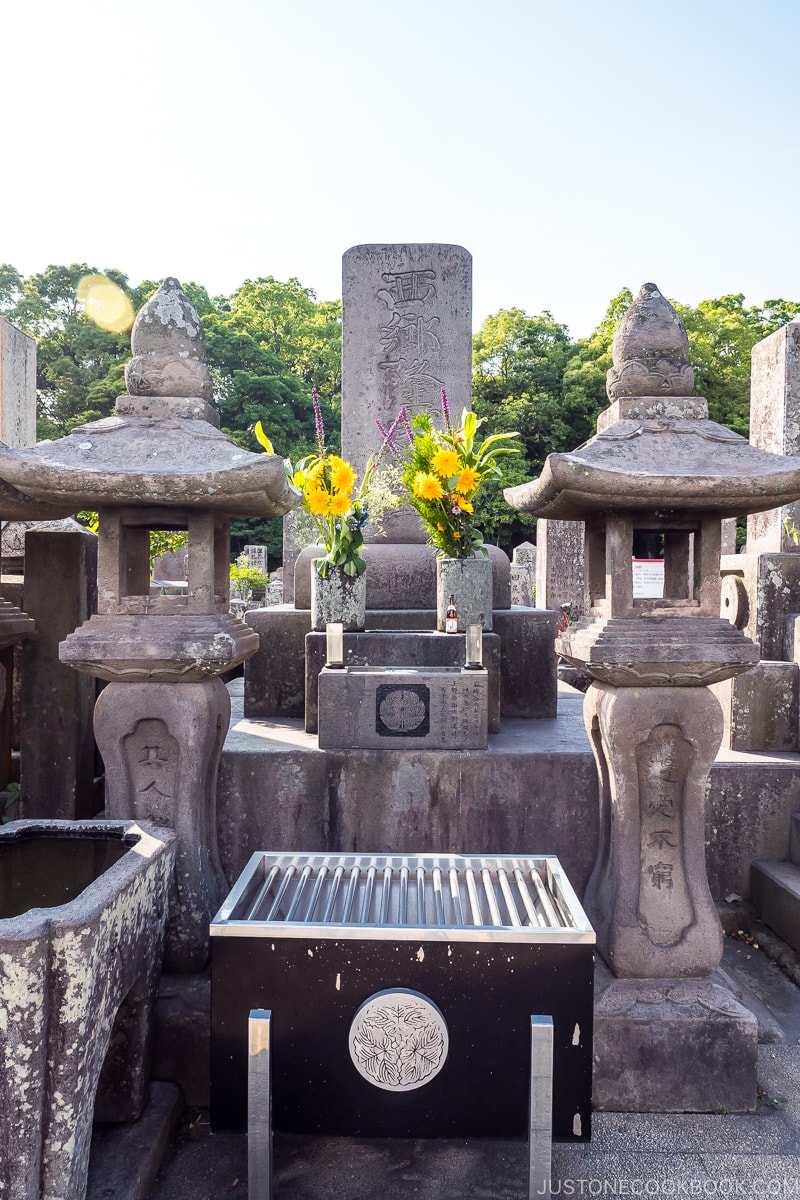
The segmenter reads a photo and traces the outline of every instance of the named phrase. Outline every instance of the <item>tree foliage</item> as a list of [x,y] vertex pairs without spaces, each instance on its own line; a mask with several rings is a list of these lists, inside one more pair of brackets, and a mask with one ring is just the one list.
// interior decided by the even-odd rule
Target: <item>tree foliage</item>
[[[267,276],[245,281],[229,296],[211,296],[200,283],[183,284],[186,294],[198,310],[206,332],[207,358],[223,429],[236,442],[249,450],[259,450],[251,428],[260,419],[279,453],[296,460],[312,450],[316,442],[310,390],[319,388],[329,449],[338,448],[341,381],[341,302],[319,300],[295,278],[283,282]],[[538,476],[548,452],[572,450],[593,434],[597,415],[607,404],[605,385],[615,327],[633,298],[627,287],[615,294],[598,326],[588,338],[575,340],[548,310],[534,316],[514,307],[488,316],[473,339],[473,404],[488,433],[519,431],[523,453],[506,459],[503,483],[490,482],[480,500],[479,519],[487,537],[508,549],[531,536],[535,521],[509,509],[501,489]],[[52,266],[26,278],[10,264],[0,265],[0,313],[37,339],[38,437],[58,438],[79,424],[112,414],[115,398],[124,392],[124,366],[130,355],[130,335],[104,332],[84,313],[76,295],[82,276],[100,273],[91,265]],[[672,300],[687,328],[698,393],[708,400],[710,417],[744,434],[748,432],[750,356],[753,345],[800,313],[800,303],[775,298],[749,308],[739,293],[688,306]],[[281,553],[281,522],[235,522],[234,545],[266,540],[273,560]],[[134,287],[119,269],[103,271],[129,296],[136,312],[160,284],[149,279]]]

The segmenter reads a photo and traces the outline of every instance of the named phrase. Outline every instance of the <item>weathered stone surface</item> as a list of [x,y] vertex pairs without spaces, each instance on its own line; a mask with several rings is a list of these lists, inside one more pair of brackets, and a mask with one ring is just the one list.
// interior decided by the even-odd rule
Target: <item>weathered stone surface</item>
[[153,569],[153,581],[184,581],[187,577],[187,558],[188,548],[184,547],[175,551],[169,551],[156,557]]
[[600,1111],[643,1112],[746,1112],[756,1110],[758,1027],[755,1016],[740,1004],[718,976],[708,980],[613,980],[599,963],[595,988],[593,1106]]
[[761,861],[756,860],[752,862],[751,877],[751,898],[765,923],[796,951],[800,952],[800,866],[790,862]]
[[[114,416],[79,427],[63,439],[16,451],[13,456],[0,448],[0,476],[30,499],[61,508],[57,511],[42,513],[41,518],[67,515],[82,508],[95,508],[126,503],[137,505],[190,506],[245,516],[280,516],[299,503],[299,493],[287,482],[281,458],[242,450],[209,424],[177,417],[159,425],[156,433],[152,418]],[[38,519],[41,513],[34,511],[20,517]],[[0,494],[0,510],[5,511],[6,503]]]
[[436,558],[437,629],[444,632],[449,596],[453,595],[457,611],[457,626],[459,632],[465,632],[469,624],[480,624],[485,631],[492,631],[492,566],[489,559],[480,555],[464,559]]
[[196,311],[184,294],[177,279],[169,276],[138,312],[131,334],[132,359],[125,366],[126,385],[130,396],[156,396],[197,397],[210,401],[213,389],[209,372],[205,364],[205,340],[203,328]]
[[258,650],[246,661],[244,677],[244,702],[246,715],[257,718],[303,716],[306,682],[304,649],[306,636],[311,629],[310,610],[297,610],[287,604],[275,608],[250,610],[245,613],[247,623],[259,637]]
[[202,683],[111,683],[102,691],[95,709],[95,734],[106,768],[108,814],[115,819],[147,819],[179,833],[175,878],[165,945],[166,968],[176,971],[200,971],[208,960],[209,944],[208,926],[228,888],[217,850],[216,772],[230,717],[230,701],[224,684],[218,678]]
[[537,523],[537,544],[535,590],[537,608],[559,610],[563,604],[570,604],[571,620],[578,620],[584,613],[585,572],[584,567],[584,522],[540,519]]
[[800,866],[800,811],[792,814],[790,825],[790,836],[789,857],[791,862],[796,865]]
[[401,750],[413,746],[415,751],[446,749],[475,750],[485,749],[487,744],[487,702],[488,678],[485,669],[467,671],[443,667],[396,668],[374,667],[355,667],[341,670],[324,668],[319,677],[319,746],[324,749]]
[[[464,247],[440,244],[355,245],[343,255],[342,371],[342,452],[361,476],[369,456],[380,448],[382,438],[376,420],[387,430],[405,403],[411,414],[428,411],[437,424],[441,422],[440,391],[445,386],[454,413],[471,406],[471,351],[472,259]],[[384,526],[390,541],[421,542],[425,536],[415,512],[407,508],[389,514]]]
[[27,817],[74,818],[94,816],[96,809],[93,780],[95,775],[95,747],[92,721],[96,691],[95,679],[77,673],[58,661],[58,642],[91,616],[96,608],[97,537],[88,531],[54,532],[29,528],[26,537],[25,603],[37,626],[37,638],[26,639],[23,649],[20,702],[21,708],[21,815]]
[[154,1017],[154,1033],[152,1077],[156,1080],[167,1081],[179,1087],[185,1104],[190,1107],[207,1108],[209,1103],[210,1011],[210,971],[186,975],[165,973],[161,976]]
[[178,1087],[168,1083],[151,1083],[147,1107],[134,1124],[94,1126],[85,1200],[146,1200],[169,1147],[171,1135],[183,1111],[184,1101]]
[[501,652],[501,716],[505,718],[554,718],[557,710],[557,662],[554,646],[557,629],[557,612],[518,608],[506,611],[496,609],[493,614],[493,629],[500,636]]
[[[462,752],[450,750],[320,751],[315,736],[304,733],[300,720],[266,723],[241,717],[241,700],[235,701],[235,714],[218,775],[219,843],[225,869],[231,879],[238,876],[251,854],[267,845],[277,850],[323,850],[343,848],[357,852],[434,852],[443,845],[467,853],[508,853],[519,847],[536,847],[557,855],[579,895],[583,893],[597,847],[597,779],[580,714],[582,697],[577,696],[559,721],[508,721],[483,751]],[[238,680],[229,690],[242,692]]]
[[737,553],[736,538],[736,518],[724,518],[721,524],[721,554],[725,555]]
[[767,751],[781,753],[795,752],[798,747],[798,723],[800,719],[800,708],[798,704],[798,689],[800,682],[800,667],[794,662],[770,662],[763,659],[745,673],[711,686],[722,707],[725,725],[723,738],[725,746],[738,751]]
[[[500,733],[490,738],[488,751],[471,754],[468,772],[457,754],[445,751],[398,757],[402,752],[345,756],[319,750],[315,735],[304,733],[301,718],[267,722],[242,716],[243,680],[228,685],[234,697],[234,720],[219,767],[219,847],[228,878],[236,878],[252,852],[269,845],[281,850],[406,849],[414,852],[452,845],[461,850],[507,852],[515,846],[540,846],[557,854],[581,898],[596,857],[598,840],[598,780],[582,716],[583,696],[561,691],[558,720],[504,720]],[[748,897],[751,858],[788,858],[791,815],[800,811],[800,772],[792,756],[733,754],[722,750],[705,786],[705,847],[710,888],[717,901],[732,893]],[[555,621],[555,613],[534,615]]]
[[59,645],[61,663],[111,682],[200,683],[236,666],[257,648],[257,640],[252,630],[239,619],[230,615],[191,616],[179,609],[172,615],[152,615],[143,612],[141,616],[95,615]]
[[709,975],[718,965],[722,954],[722,931],[707,881],[704,851],[704,803],[706,778],[722,739],[723,723],[718,700],[705,688],[619,688],[593,683],[584,701],[584,720],[597,762],[600,787],[600,838],[597,861],[583,902],[597,933],[598,950],[618,977],[643,979]]
[[175,419],[200,421],[219,429],[219,415],[212,405],[200,397],[191,395],[185,396],[149,396],[134,396],[126,394],[117,398],[115,405],[115,415],[120,418],[138,418],[150,420]]
[[9,447],[30,446],[36,441],[36,339],[16,327],[4,317],[0,316],[0,440]]
[[[800,453],[800,321],[795,319],[755,345],[751,353],[750,439],[753,445],[776,454],[793,455]],[[792,535],[800,526],[800,503],[795,501],[779,508],[748,516],[747,553],[797,553],[798,548]]]
[[341,622],[347,632],[364,629],[367,589],[367,575],[347,576],[342,568],[329,565],[325,577],[321,576],[317,568],[320,559],[313,559],[311,567],[311,620],[313,630],[324,630],[328,623]]
[[621,397],[676,397],[690,396],[694,387],[694,373],[688,362],[689,345],[686,330],[676,311],[662,295],[654,283],[645,283],[617,327],[612,345],[613,366],[607,374],[607,393],[611,400]]
[[[0,1183],[5,1194],[18,1200],[40,1195],[59,1200],[75,1200],[85,1193],[94,1105],[106,1119],[132,1119],[145,1104],[153,1003],[155,996],[174,847],[171,833],[130,823],[14,822],[0,829],[0,844],[23,838],[132,838],[132,848],[66,904],[37,908],[0,920],[0,1010],[7,1016],[0,1028]],[[125,1096],[103,1091],[101,1071],[109,1046],[126,1068]]]
[[[344,662],[347,667],[378,665],[389,667],[407,666],[412,667],[462,667],[465,662],[465,636],[440,633],[436,631],[371,630],[367,632],[348,634],[344,636]],[[324,634],[311,632],[305,636],[306,676],[305,726],[307,732],[316,733],[318,729],[318,677],[326,663],[326,640]],[[486,634],[483,638],[483,663],[488,673],[488,729],[490,733],[500,732],[500,714],[501,648],[497,634]]]
[[511,563],[511,587],[512,605],[531,607],[533,603],[533,588],[530,571],[527,565]]
[[586,618],[559,635],[556,644],[557,652],[597,680],[617,686],[658,687],[698,687],[711,684],[752,667],[759,659],[757,647],[728,621],[700,616],[669,616],[665,607],[661,615],[618,618]]
[[730,576],[740,579],[748,600],[742,603],[742,612],[746,613],[741,629],[758,645],[761,659],[776,661],[791,657],[793,648],[784,644],[787,618],[800,611],[800,554],[745,554],[727,555],[720,561],[723,582]]

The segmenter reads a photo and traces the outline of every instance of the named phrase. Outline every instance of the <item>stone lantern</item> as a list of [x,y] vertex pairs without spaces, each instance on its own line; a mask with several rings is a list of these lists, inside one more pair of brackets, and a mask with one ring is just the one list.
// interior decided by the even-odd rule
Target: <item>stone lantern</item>
[[[139,312],[132,331],[133,360],[126,367],[128,394],[117,399],[115,416],[80,427],[61,440],[13,452],[0,451],[0,477],[27,496],[59,507],[59,513],[88,509],[98,511],[98,612],[60,645],[61,661],[108,682],[95,709],[95,733],[106,767],[108,816],[147,819],[177,831],[176,884],[167,936],[166,963],[172,970],[198,970],[208,958],[208,922],[227,891],[216,841],[216,772],[230,718],[229,696],[220,675],[240,663],[258,647],[259,636],[229,611],[230,517],[236,515],[265,517],[284,514],[299,502],[299,494],[288,484],[280,457],[246,452],[221,433],[210,401],[212,389],[200,320],[175,279],[169,278]],[[188,586],[185,596],[150,595],[150,531],[188,530]]]
[[[598,1014],[635,1012],[645,986],[649,1033],[640,1044],[629,1030],[613,1051],[621,1063],[629,1053],[631,1081],[650,1063],[638,1096],[625,1097],[615,1075],[614,1086],[621,1108],[648,1093],[653,1109],[753,1106],[755,1099],[755,1032],[752,1018],[710,977],[720,963],[724,938],[706,875],[704,806],[706,778],[722,741],[723,723],[719,702],[707,686],[745,671],[759,659],[758,649],[734,624],[720,618],[720,539],[722,518],[775,508],[800,496],[800,461],[757,450],[744,438],[709,420],[705,400],[694,395],[686,332],[676,312],[653,284],[645,284],[615,333],[607,385],[610,406],[599,416],[596,435],[573,453],[549,455],[539,479],[504,492],[511,507],[547,518],[585,520],[585,617],[557,639],[556,651],[593,678],[584,703],[584,718],[599,771],[601,802],[599,851],[584,903],[597,931],[599,951],[615,976],[598,1007]],[[709,1067],[699,1094],[688,1099],[675,1042],[657,1070],[654,1066],[654,1020],[698,1018],[687,1044],[706,1026],[716,1013],[717,1071]],[[632,564],[634,537],[640,531],[663,539],[664,598],[635,598]],[[606,1105],[601,1077],[598,1101]]]

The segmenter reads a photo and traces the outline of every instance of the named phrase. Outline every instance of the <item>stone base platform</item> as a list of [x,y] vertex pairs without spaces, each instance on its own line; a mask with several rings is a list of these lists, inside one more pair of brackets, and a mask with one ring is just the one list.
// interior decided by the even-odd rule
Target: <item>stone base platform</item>
[[[311,631],[310,611],[282,605],[247,611],[245,621],[260,636],[259,650],[245,662],[244,709],[247,716],[265,719],[303,717],[306,691],[305,638]],[[516,606],[493,611],[493,631],[500,639],[500,717],[542,719],[555,717],[557,698],[556,660],[553,650],[558,615],[552,611]],[[431,609],[367,610],[366,631],[436,630],[436,610]],[[385,665],[374,659],[370,665]]]
[[595,987],[593,1106],[598,1111],[639,1112],[751,1112],[757,1107],[757,1067],[758,1023],[755,1016],[736,999],[719,971],[708,979],[623,980],[614,978],[602,962],[597,961]]
[[[377,852],[556,853],[581,899],[594,862],[598,835],[598,799],[596,769],[583,721],[583,695],[563,683],[558,685],[558,717],[526,720],[504,718],[485,751],[320,751],[316,736],[305,732],[301,718],[254,719],[243,715],[243,680],[231,682],[232,720],[220,764],[217,805],[220,850],[228,880],[235,880],[254,850],[280,850]],[[749,897],[751,860],[788,858],[792,813],[800,811],[800,754],[749,754],[722,749],[710,773],[706,814],[706,855],[712,896],[718,900],[732,894]]]

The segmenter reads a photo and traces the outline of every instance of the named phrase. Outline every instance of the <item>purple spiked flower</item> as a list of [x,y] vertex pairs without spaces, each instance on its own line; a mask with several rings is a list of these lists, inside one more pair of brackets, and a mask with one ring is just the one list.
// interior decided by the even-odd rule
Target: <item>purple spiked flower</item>
[[408,440],[410,446],[413,442],[414,438],[413,429],[411,423],[407,406],[403,404],[400,409],[400,419],[402,420]]
[[440,393],[441,409],[446,428],[449,433],[452,430],[450,408],[445,388],[443,386]]
[[316,436],[320,455],[324,455],[325,451],[324,434],[324,427],[318,391],[315,385],[312,389],[312,400],[314,411]]

